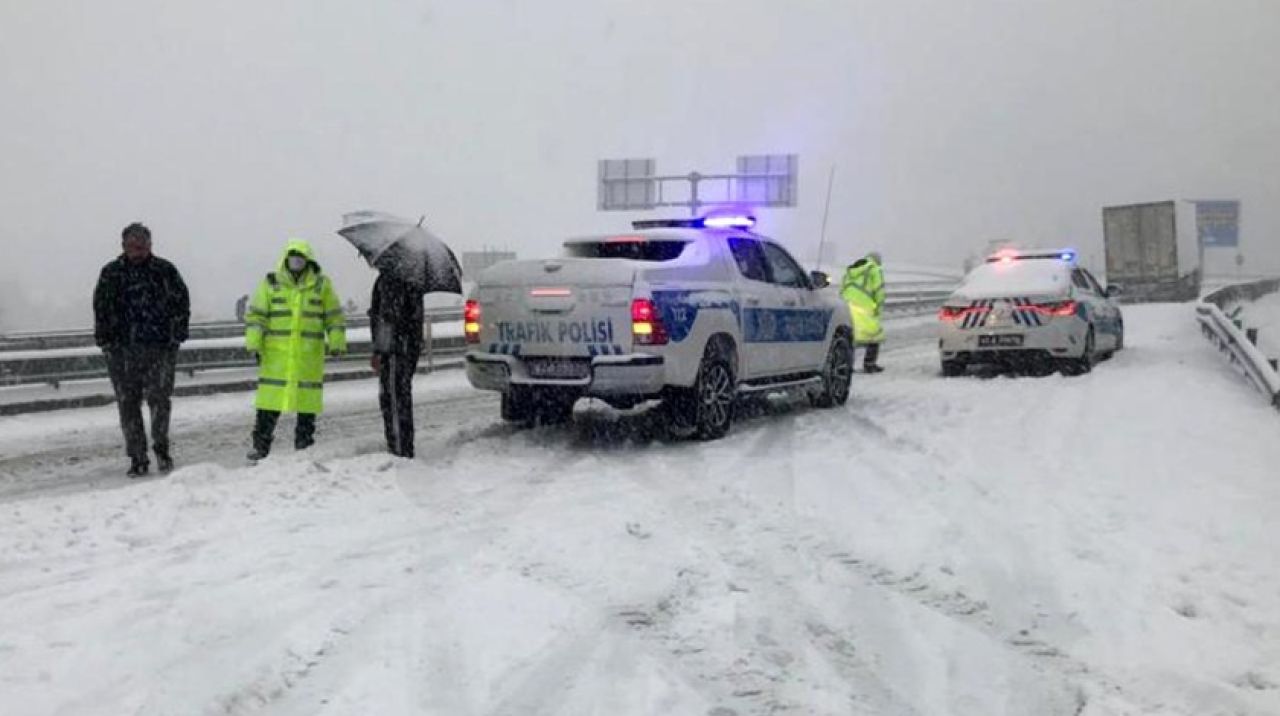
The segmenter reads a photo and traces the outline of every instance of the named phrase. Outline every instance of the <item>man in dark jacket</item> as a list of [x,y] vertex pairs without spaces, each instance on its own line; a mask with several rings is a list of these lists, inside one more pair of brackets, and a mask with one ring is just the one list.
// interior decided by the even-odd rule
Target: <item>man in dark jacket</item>
[[126,227],[122,233],[123,254],[103,268],[93,297],[96,343],[104,352],[117,401],[122,429],[131,463],[128,475],[134,477],[145,475],[149,470],[146,432],[141,411],[141,403],[145,396],[151,413],[151,437],[159,471],[167,474],[173,466],[168,436],[177,349],[188,337],[190,311],[188,290],[178,270],[169,262],[151,254],[151,232],[139,222]]
[[408,281],[390,267],[396,259],[389,256],[379,263],[380,272],[372,291],[370,316],[373,347],[371,366],[380,378],[379,399],[389,451],[395,456],[414,458],[414,422],[412,398],[412,384],[423,345],[424,308],[423,299],[425,286]]

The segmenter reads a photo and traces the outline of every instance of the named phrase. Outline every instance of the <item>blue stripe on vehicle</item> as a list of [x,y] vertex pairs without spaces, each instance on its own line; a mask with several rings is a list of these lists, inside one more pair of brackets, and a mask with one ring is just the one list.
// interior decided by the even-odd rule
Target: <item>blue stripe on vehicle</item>
[[748,309],[743,312],[743,334],[745,342],[767,343],[819,342],[825,340],[833,312],[832,308],[810,309]]

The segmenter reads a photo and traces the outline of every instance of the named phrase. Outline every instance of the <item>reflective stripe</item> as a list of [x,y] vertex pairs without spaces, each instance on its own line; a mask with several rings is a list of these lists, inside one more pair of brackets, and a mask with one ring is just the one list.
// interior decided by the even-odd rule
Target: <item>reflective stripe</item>
[[267,378],[259,378],[258,382],[259,386],[263,385],[277,387],[287,387],[288,383],[286,380]]
[[327,312],[325,315],[330,317],[335,316],[343,316],[344,314],[343,309],[339,308],[337,309],[333,309]]
[[252,316],[267,316],[268,313],[259,309],[255,307],[256,308],[251,308],[247,311],[247,315]]
[[301,315],[304,318],[325,319],[326,314],[322,312],[310,311],[303,311]]
[[283,297],[272,297],[269,301],[273,304],[287,304],[287,299]]
[[275,310],[276,311],[271,311],[266,314],[268,318],[272,318],[291,317],[293,312],[287,310],[283,311]]
[[319,298],[312,297],[308,299],[308,303],[315,306],[323,306],[323,299]]
[[[314,331],[303,331],[298,334],[301,338],[321,340],[325,339],[325,333]],[[289,330],[268,330],[265,335],[272,337],[290,337],[294,334]]]
[[323,388],[323,382],[298,381],[298,389],[312,389],[319,390]]
[[261,331],[265,329],[266,325],[265,323],[261,321],[247,320],[245,324],[247,329],[257,330]]

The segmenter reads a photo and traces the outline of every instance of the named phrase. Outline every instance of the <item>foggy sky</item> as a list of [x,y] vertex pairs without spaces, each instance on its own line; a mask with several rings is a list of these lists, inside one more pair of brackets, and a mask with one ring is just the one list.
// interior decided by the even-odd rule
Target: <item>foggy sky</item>
[[[798,208],[762,212],[762,231],[783,240],[805,264],[815,263],[828,171],[837,167],[824,263],[830,268],[877,248],[888,261],[953,266],[992,239],[1079,247],[1086,261],[1101,262],[1101,205],[1170,199],[1240,198],[1246,269],[1280,271],[1280,2],[1257,0],[778,1],[464,0],[351,3],[333,0],[197,3],[134,0],[106,3],[18,0],[0,5],[0,282],[0,329],[89,326],[90,295],[100,267],[118,253],[120,228],[137,219],[153,228],[156,253],[175,261],[188,279],[198,317],[230,319],[235,298],[254,289],[291,235],[311,240],[342,295],[366,304],[373,275],[335,231],[344,212],[367,208],[421,216],[458,251],[499,246],[533,258],[555,252],[563,236],[624,228],[632,215],[596,213],[595,160],[605,157],[654,157],[661,172],[728,171],[739,153],[798,153],[801,167]],[[1234,268],[1232,251],[1210,258]]]

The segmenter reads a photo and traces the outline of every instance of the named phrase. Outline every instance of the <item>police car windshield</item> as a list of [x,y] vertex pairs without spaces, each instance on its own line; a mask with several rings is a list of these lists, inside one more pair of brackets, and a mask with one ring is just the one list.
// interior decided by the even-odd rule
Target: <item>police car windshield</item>
[[653,240],[620,238],[595,241],[572,242],[566,244],[567,255],[576,258],[609,258],[659,262],[673,260],[681,255],[687,245],[687,241],[675,240]]

